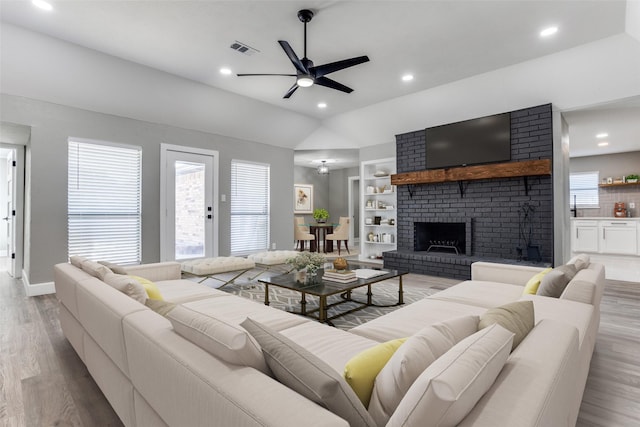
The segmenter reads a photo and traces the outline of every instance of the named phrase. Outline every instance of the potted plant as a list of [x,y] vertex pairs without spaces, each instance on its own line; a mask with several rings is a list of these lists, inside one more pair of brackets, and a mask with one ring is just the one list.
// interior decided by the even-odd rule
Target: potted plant
[[640,177],[638,174],[631,174],[627,176],[626,177],[626,182],[629,183],[637,183]]
[[316,208],[318,209],[314,209],[313,216],[317,223],[325,223],[329,217],[329,213],[326,209],[322,208]]

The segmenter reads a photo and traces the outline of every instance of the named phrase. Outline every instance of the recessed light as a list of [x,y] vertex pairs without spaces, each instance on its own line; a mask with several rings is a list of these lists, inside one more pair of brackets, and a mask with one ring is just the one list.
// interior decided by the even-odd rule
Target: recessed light
[[37,7],[43,10],[50,11],[53,9],[52,5],[49,3],[43,0],[32,0],[32,4]]
[[323,102],[321,102],[317,104],[317,107],[321,109],[327,108],[327,104]]
[[232,74],[232,70],[228,68],[224,67],[219,70],[222,75],[230,75]]
[[605,138],[609,136],[608,133],[600,133],[596,135],[596,138]]
[[597,145],[600,147],[605,147],[609,145],[609,142],[603,141],[604,142],[599,142]]
[[558,29],[558,27],[554,26],[543,29],[540,33],[540,36],[543,37],[547,37],[557,33]]
[[414,76],[410,74],[406,74],[402,76],[402,81],[407,82],[412,81],[414,78]]

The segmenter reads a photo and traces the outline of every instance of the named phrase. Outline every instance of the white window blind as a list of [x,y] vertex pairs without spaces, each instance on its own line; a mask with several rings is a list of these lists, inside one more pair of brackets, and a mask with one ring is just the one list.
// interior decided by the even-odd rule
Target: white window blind
[[136,264],[141,262],[141,149],[137,147],[128,147],[73,140],[69,140],[68,149],[68,244],[69,256],[78,255],[94,260],[104,260],[122,264]]
[[599,171],[594,172],[588,172],[570,173],[570,206],[573,207],[574,199],[578,208],[599,208],[599,190],[598,186],[599,178]]
[[270,165],[236,160],[232,160],[231,167],[231,255],[242,255],[260,251],[268,250],[270,237]]

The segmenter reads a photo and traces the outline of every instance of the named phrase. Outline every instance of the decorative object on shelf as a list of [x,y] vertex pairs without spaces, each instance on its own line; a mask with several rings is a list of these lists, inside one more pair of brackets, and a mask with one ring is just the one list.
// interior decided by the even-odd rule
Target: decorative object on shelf
[[612,184],[613,182],[613,178],[611,177],[607,177],[606,180],[607,184]]
[[292,266],[296,271],[296,280],[302,282],[314,282],[318,269],[322,266],[326,260],[324,256],[317,253],[303,252],[296,256],[286,260],[286,263]]
[[375,194],[376,192],[376,187],[372,186],[367,186],[366,189],[366,194]]
[[381,221],[381,217],[379,216],[374,216],[374,224],[376,225],[380,225]]
[[347,260],[345,258],[339,257],[334,260],[333,263],[334,268],[339,271],[346,270],[348,266]]
[[321,166],[320,164],[317,169],[317,173],[321,175],[328,175],[329,173],[329,166],[327,165],[325,160],[322,160],[321,162]]
[[626,206],[624,202],[616,202],[614,205],[614,217],[626,217],[627,213]]
[[372,218],[365,218],[365,224],[368,225],[372,225],[373,221],[372,223]]
[[313,218],[315,219],[317,223],[326,223],[326,222],[329,217],[329,213],[326,209],[322,208],[318,208],[313,210]]
[[307,184],[294,184],[294,214],[308,214],[313,212],[313,185]]
[[379,170],[378,170],[372,175],[375,177],[385,177],[389,175],[389,173],[387,170],[381,169]]
[[626,176],[626,182],[629,183],[637,183],[640,178],[640,176],[636,174],[631,174]]
[[370,242],[374,242],[375,236],[373,232],[369,232],[368,237],[368,241]]

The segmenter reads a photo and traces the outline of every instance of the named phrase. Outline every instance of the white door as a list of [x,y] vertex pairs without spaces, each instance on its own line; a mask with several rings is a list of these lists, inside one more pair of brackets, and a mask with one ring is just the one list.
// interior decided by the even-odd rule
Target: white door
[[8,273],[15,278],[20,278],[22,271],[22,214],[23,192],[24,191],[22,175],[24,158],[22,148],[18,149],[11,149],[8,154],[7,159],[6,190],[6,209],[4,213],[3,219],[5,223],[7,240],[6,245],[6,252],[8,259]]
[[217,209],[214,205],[215,197],[214,174],[214,166],[217,161],[217,155],[166,149],[163,153],[164,162],[163,173],[164,188],[163,209],[164,213],[162,246],[164,250],[161,256],[163,260],[181,260],[217,256]]

